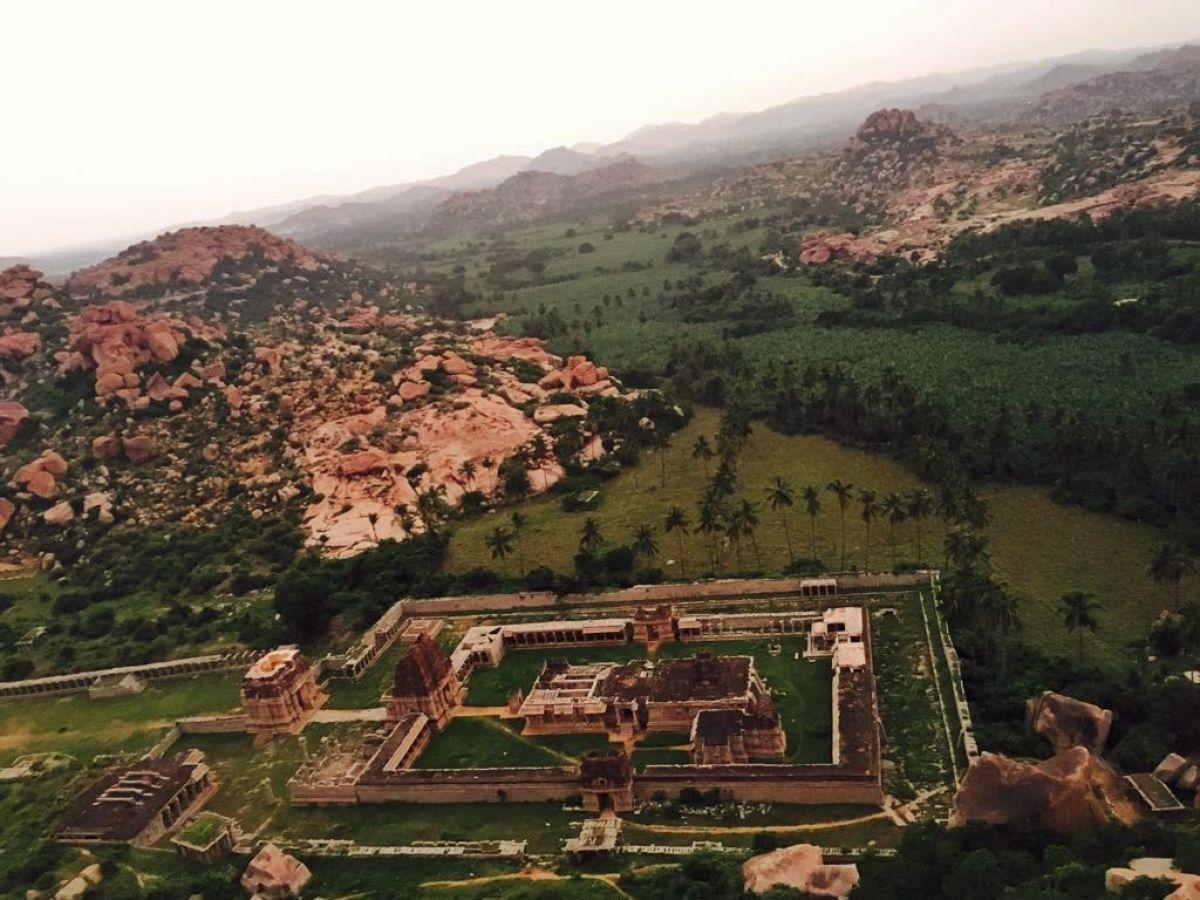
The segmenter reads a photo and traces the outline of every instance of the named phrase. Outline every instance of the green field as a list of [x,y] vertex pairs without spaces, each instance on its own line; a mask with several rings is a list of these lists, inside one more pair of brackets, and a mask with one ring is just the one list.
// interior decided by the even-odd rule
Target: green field
[[[1045,652],[1061,653],[1066,635],[1055,612],[1060,595],[1072,589],[1093,590],[1102,604],[1099,633],[1086,636],[1087,653],[1097,660],[1120,662],[1124,641],[1144,634],[1164,604],[1163,593],[1145,573],[1146,564],[1164,535],[1156,529],[1053,502],[1039,489],[992,485],[984,493],[991,505],[992,523],[987,530],[996,570],[1020,595],[1026,638]],[[658,528],[659,563],[673,579],[681,577],[676,536],[662,533],[662,522],[669,507],[679,504],[694,523],[696,504],[707,478],[703,467],[691,459],[690,448],[697,435],[714,436],[717,415],[702,408],[665,451],[667,479],[661,486],[659,460],[651,453],[635,468],[604,484],[602,502],[594,513],[565,513],[556,496],[531,499],[519,507],[529,517],[520,539],[528,547],[536,547],[540,562],[558,570],[570,570],[583,520],[590,515],[598,520],[609,547],[630,541],[637,527],[645,522]],[[763,489],[778,474],[799,488],[808,483],[823,487],[836,478],[883,493],[910,489],[920,484],[912,474],[889,458],[851,448],[817,436],[783,436],[759,424],[741,454],[739,491],[761,507],[757,539],[765,572],[780,572],[789,559],[785,531],[780,519],[764,503]],[[872,525],[870,547],[857,503],[852,503],[846,514],[847,568],[864,568],[869,551],[871,569],[887,567],[891,556],[889,525],[879,519]],[[460,572],[479,565],[499,567],[487,551],[484,539],[494,525],[487,517],[458,525],[451,544],[449,567]],[[824,492],[816,526],[816,552],[831,569],[839,568],[840,519],[833,495]],[[810,522],[798,502],[787,518],[795,554],[810,555]],[[708,569],[701,537],[692,533],[685,539],[683,557],[688,577]],[[900,562],[917,559],[917,531],[911,520],[896,529],[897,557]],[[930,517],[923,528],[923,557],[935,565],[940,563],[941,521]],[[743,547],[743,570],[756,569],[752,547]],[[725,574],[737,567],[732,550],[725,552]],[[488,688],[489,702],[504,702],[499,698]],[[515,564],[510,558],[505,571],[513,571]]]
[[131,697],[91,700],[84,694],[0,703],[0,760],[9,760],[25,753],[55,751],[68,754],[85,764],[98,754],[145,751],[180,717],[233,711],[239,707],[240,674],[217,674],[152,683],[143,693]]
[[518,732],[523,720],[502,720],[487,716],[453,718],[418,758],[414,768],[439,769],[572,765],[588,750],[604,749],[609,745],[605,735],[524,736]]

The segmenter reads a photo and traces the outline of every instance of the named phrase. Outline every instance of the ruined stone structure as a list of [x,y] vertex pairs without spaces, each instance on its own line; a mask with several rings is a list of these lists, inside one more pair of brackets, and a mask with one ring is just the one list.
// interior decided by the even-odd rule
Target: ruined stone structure
[[463,687],[452,666],[450,659],[427,634],[421,633],[411,645],[407,653],[397,661],[392,688],[382,698],[390,721],[399,721],[408,713],[422,713],[438,726],[445,723],[452,708],[462,704],[464,692]]
[[69,843],[129,843],[139,846],[150,846],[180,820],[197,812],[216,790],[217,784],[201,752],[195,750],[174,759],[146,759],[112,770],[93,785],[78,798],[65,815],[59,838]]
[[641,662],[570,665],[565,660],[549,659],[519,710],[525,721],[526,734],[583,733],[608,733],[626,737],[652,731],[690,732],[698,712],[728,708],[749,714],[775,715],[770,698],[755,669],[751,656],[723,657],[701,654],[689,659],[671,660],[656,664]]
[[585,810],[602,812],[611,811],[620,812],[632,810],[634,806],[633,767],[630,759],[622,750],[593,752],[585,756],[580,762],[580,789]]
[[701,766],[740,764],[752,762],[782,762],[786,753],[786,738],[776,714],[766,712],[750,716],[738,710],[704,710],[696,716],[691,733],[693,763]]
[[263,732],[283,732],[300,730],[313,711],[322,706],[327,698],[316,684],[316,672],[297,647],[282,647],[268,653],[257,660],[243,678],[242,701],[247,717],[246,726],[249,730]]
[[640,607],[636,610],[632,624],[633,640],[648,646],[656,646],[661,643],[675,640],[673,608],[668,605],[659,605],[654,607]]

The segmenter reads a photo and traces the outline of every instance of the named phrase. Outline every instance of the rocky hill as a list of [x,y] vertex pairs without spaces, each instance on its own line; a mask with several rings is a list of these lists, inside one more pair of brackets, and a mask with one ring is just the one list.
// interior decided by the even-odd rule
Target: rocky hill
[[12,555],[53,547],[82,547],[111,527],[147,527],[163,521],[208,526],[237,506],[254,518],[294,508],[310,545],[330,555],[346,555],[420,530],[461,504],[484,505],[493,497],[548,489],[571,467],[591,464],[617,447],[621,439],[602,427],[608,404],[636,406],[639,418],[678,415],[624,389],[604,369],[579,356],[565,361],[547,352],[538,340],[496,336],[488,322],[441,320],[424,311],[429,285],[396,285],[367,267],[314,253],[259,229],[230,226],[181,230],[134,247],[69,279],[64,290],[52,287],[33,269],[18,266],[0,273],[0,358],[5,386],[0,397],[0,530]]
[[633,195],[664,180],[667,173],[629,157],[570,176],[532,170],[519,173],[491,190],[457,194],[446,200],[435,213],[432,220],[433,227],[441,231],[467,227],[482,227],[528,221],[606,202],[614,202]]

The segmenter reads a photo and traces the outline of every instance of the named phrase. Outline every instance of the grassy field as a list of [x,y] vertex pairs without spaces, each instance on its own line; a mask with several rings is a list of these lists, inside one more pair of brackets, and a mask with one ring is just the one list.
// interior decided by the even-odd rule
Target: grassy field
[[953,787],[949,748],[938,702],[937,690],[931,677],[935,664],[930,656],[917,594],[895,595],[894,612],[875,611],[872,615],[872,631],[874,663],[884,735],[884,755],[891,765],[885,772],[885,789],[901,799],[909,799],[921,790]]
[[220,674],[164,681],[148,686],[143,693],[131,697],[93,700],[82,694],[0,704],[0,761],[9,760],[25,753],[55,751],[71,755],[84,764],[98,754],[145,751],[180,717],[231,711],[239,706],[240,675]]
[[[1100,631],[1086,640],[1088,654],[1101,661],[1120,662],[1123,642],[1143,634],[1163,606],[1162,591],[1146,576],[1145,567],[1163,534],[1149,527],[1053,502],[1042,490],[994,485],[985,491],[994,519],[988,530],[996,569],[1020,595],[1027,640],[1049,653],[1063,652],[1066,635],[1055,612],[1060,595],[1075,588],[1093,590],[1102,605]],[[603,487],[600,508],[590,513],[563,513],[556,496],[531,499],[520,506],[529,519],[520,538],[527,548],[536,547],[539,560],[557,570],[570,570],[584,517],[595,516],[610,547],[630,540],[639,524],[656,526],[662,566],[673,579],[682,576],[676,536],[662,533],[662,521],[671,505],[681,505],[693,522],[706,475],[703,466],[691,460],[690,447],[697,436],[715,434],[716,414],[702,408],[665,451],[667,479],[661,485],[659,460],[649,453],[634,471],[624,472]],[[882,493],[910,489],[919,483],[905,468],[883,456],[849,448],[818,436],[783,436],[759,424],[742,452],[739,492],[761,506],[757,538],[764,572],[779,572],[788,560],[787,536],[781,520],[765,505],[763,490],[777,474],[799,488],[808,483],[823,487],[836,478]],[[873,523],[870,544],[855,502],[846,514],[846,564],[851,568],[887,566],[891,558],[890,529],[885,520]],[[486,550],[485,539],[496,522],[485,517],[458,526],[450,547],[449,567],[460,572],[478,565],[499,567]],[[840,563],[840,516],[832,494],[824,493],[816,525],[816,551],[831,569]],[[809,556],[811,524],[798,502],[787,519],[793,548],[797,556]],[[708,568],[702,541],[695,533],[685,538],[682,558],[690,577]],[[940,563],[941,521],[931,517],[922,531],[922,557],[934,564]],[[897,559],[917,560],[917,530],[911,521],[896,528]],[[743,570],[756,569],[753,547],[743,547]],[[737,567],[732,550],[725,552],[725,573]],[[505,570],[516,571],[510,557]]]
[[464,717],[451,720],[441,733],[437,734],[417,761],[415,768],[438,769],[571,765],[589,750],[605,749],[609,744],[605,735],[573,735],[528,737],[519,734],[521,720],[501,720],[491,717]]

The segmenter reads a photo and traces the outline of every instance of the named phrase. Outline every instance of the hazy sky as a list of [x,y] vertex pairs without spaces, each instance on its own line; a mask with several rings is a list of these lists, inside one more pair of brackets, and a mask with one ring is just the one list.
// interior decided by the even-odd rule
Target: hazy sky
[[652,0],[589,2],[354,2],[350,0],[155,2],[16,0],[4,5],[3,127],[0,131],[0,253],[23,252],[130,234],[325,192],[340,192],[437,175],[502,152],[531,154],[561,143],[615,140],[642,124],[674,120],[693,121],[723,110],[747,110],[860,83],[1089,50],[1200,39],[1200,1],[1190,0],[902,0],[727,2]]

